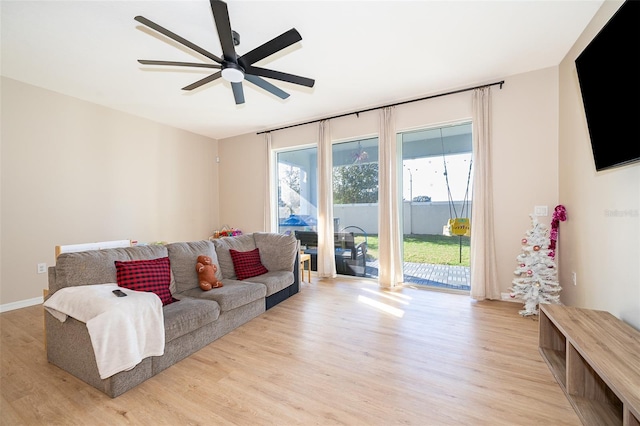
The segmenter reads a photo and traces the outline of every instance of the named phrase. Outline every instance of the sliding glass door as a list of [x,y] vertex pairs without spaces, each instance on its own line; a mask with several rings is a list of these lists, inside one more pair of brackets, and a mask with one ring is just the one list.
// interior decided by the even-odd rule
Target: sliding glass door
[[338,274],[366,277],[377,276],[375,261],[377,257],[378,212],[378,137],[347,142],[334,143],[332,148],[333,168],[333,190],[334,242],[336,249],[336,269]]
[[277,199],[277,220],[279,233],[295,233],[295,231],[317,231],[317,147],[311,147],[276,153]]
[[[333,205],[334,222],[333,227],[336,267],[337,274],[364,277],[377,277],[376,255],[377,251],[378,215],[378,138],[365,139],[334,144],[332,150],[333,163],[332,167]],[[311,255],[311,269],[317,271],[317,200],[320,195],[317,191],[317,147],[311,147],[276,152],[277,200],[277,213],[278,233],[293,233],[301,242],[302,250]]]
[[469,291],[470,239],[469,233],[460,231],[456,224],[452,229],[453,219],[463,223],[465,218],[471,222],[471,212],[473,175],[471,122],[442,127],[432,128],[399,134],[402,149],[403,233],[404,282],[437,287]]

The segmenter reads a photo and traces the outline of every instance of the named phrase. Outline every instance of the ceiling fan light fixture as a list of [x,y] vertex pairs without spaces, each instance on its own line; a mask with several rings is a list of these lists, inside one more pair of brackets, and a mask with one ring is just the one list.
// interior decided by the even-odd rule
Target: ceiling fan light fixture
[[182,90],[190,91],[217,80],[221,79],[230,83],[236,105],[245,103],[242,81],[246,80],[260,88],[282,99],[288,98],[289,94],[264,79],[271,78],[294,84],[310,87],[314,86],[315,80],[295,75],[254,66],[254,64],[302,40],[298,31],[293,28],[266,42],[241,56],[237,55],[235,48],[240,42],[240,35],[232,30],[226,3],[221,0],[209,0],[223,54],[219,57],[150,20],[140,16],[133,18],[138,22],[211,60],[216,64],[150,60],[137,60],[144,65],[182,66],[200,68],[211,68],[220,70],[182,88]]
[[234,63],[229,62],[224,64],[221,72],[222,78],[229,82],[234,83],[238,83],[244,81],[244,70],[238,65]]

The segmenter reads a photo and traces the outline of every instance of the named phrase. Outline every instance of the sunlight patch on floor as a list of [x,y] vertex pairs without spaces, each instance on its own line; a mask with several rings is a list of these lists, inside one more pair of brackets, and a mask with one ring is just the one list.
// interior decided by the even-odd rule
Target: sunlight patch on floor
[[[370,289],[366,288],[362,288],[362,290],[371,293],[403,304],[408,305],[409,303],[408,298],[410,301],[411,297],[409,296],[400,294],[377,291]],[[401,300],[404,299],[406,300]]]
[[358,301],[367,305],[375,308],[379,310],[390,314],[399,318],[402,318],[404,315],[404,310],[397,308],[391,306],[379,301],[375,300],[363,295],[358,295]]

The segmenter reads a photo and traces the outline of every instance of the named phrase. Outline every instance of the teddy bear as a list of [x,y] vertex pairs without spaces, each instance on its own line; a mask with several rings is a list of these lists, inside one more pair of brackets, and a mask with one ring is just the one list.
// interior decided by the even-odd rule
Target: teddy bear
[[217,280],[215,274],[217,270],[217,266],[213,264],[211,258],[205,255],[201,255],[197,257],[196,270],[198,274],[199,285],[202,290],[205,291],[211,290],[213,288],[218,288],[223,286],[223,283]]

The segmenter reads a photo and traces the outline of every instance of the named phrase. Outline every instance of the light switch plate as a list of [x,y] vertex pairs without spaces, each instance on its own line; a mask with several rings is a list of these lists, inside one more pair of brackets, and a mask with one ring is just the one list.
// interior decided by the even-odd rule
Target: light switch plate
[[537,216],[548,216],[548,206],[535,206],[534,209],[534,214]]

